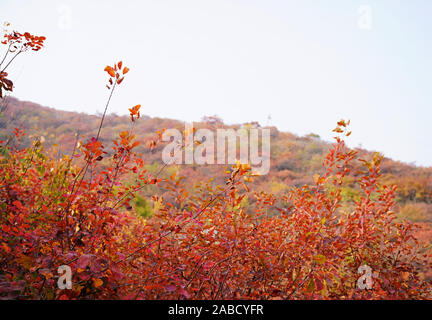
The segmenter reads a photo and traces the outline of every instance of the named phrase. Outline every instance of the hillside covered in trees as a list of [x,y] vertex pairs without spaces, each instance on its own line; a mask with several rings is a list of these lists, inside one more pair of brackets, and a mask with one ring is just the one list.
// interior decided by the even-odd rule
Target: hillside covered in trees
[[[0,140],[6,140],[16,127],[25,131],[27,135],[22,142],[23,146],[30,146],[33,136],[42,138],[46,147],[55,146],[61,153],[71,154],[77,139],[77,134],[86,139],[94,135],[100,120],[100,116],[81,113],[62,111],[29,102],[21,101],[13,97],[8,97],[3,104],[3,113],[0,119]],[[280,131],[276,127],[271,127],[271,167],[268,175],[256,178],[253,184],[256,190],[270,192],[279,197],[292,187],[300,187],[305,184],[313,184],[313,175],[322,169],[322,162],[330,147],[330,143],[322,140],[316,135],[298,136],[294,134]],[[397,211],[399,216],[415,222],[432,223],[432,167],[425,168],[384,158],[381,165],[384,183],[397,185]],[[156,173],[163,164],[161,154],[164,145],[159,145],[152,149],[148,148],[161,128],[171,128],[184,129],[184,123],[175,120],[142,116],[133,129],[137,139],[142,142],[137,148],[144,156],[145,166],[149,172]],[[213,179],[215,184],[223,184],[225,167],[220,165],[185,165],[170,166],[164,173],[165,178],[175,174],[187,177],[186,186],[190,190],[202,181]],[[105,133],[101,138],[103,145],[109,148],[115,138],[120,132],[129,130],[129,117],[109,114],[104,121]],[[358,199],[361,191],[355,186],[356,172],[359,168],[353,167],[352,173],[346,177],[347,184],[342,190],[343,201],[348,206]],[[202,122],[194,123],[196,128],[230,128],[237,129],[243,127],[259,126],[258,122],[235,125],[225,125],[217,116],[205,117]],[[155,204],[150,197],[156,193],[163,193],[163,188],[150,187],[141,193],[143,199],[136,204],[145,204],[145,210],[137,210],[151,216]],[[371,158],[374,153],[361,149],[356,149],[362,158]],[[246,197],[243,202],[246,208],[255,201]],[[277,209],[270,209],[270,213],[277,213]]]

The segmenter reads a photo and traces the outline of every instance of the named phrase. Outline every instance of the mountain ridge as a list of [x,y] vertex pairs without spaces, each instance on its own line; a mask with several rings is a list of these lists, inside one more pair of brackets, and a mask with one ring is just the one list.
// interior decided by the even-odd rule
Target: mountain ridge
[[[79,112],[58,110],[54,108],[40,105],[29,101],[23,101],[9,96],[3,104],[0,122],[0,140],[6,140],[8,135],[17,127],[27,133],[27,137],[23,140],[23,145],[30,145],[30,138],[35,135],[44,137],[44,143],[47,147],[56,145],[65,153],[71,152],[76,142],[77,132],[83,141],[95,136],[100,122],[100,116]],[[257,189],[271,192],[281,195],[290,188],[313,183],[313,174],[322,170],[322,162],[331,144],[313,133],[302,137],[289,132],[280,131],[275,127],[269,127],[271,131],[271,165],[269,175],[256,179]],[[432,167],[423,167],[398,161],[385,157],[382,163],[381,170],[385,183],[398,185],[398,206],[403,215],[419,221],[432,221]],[[166,128],[184,129],[184,122],[176,120],[143,115],[135,124],[134,131],[141,143],[138,150],[144,154],[149,171],[156,171],[161,165],[161,153],[163,146],[159,145],[153,151],[147,147],[156,136],[157,131]],[[224,183],[223,165],[179,165],[171,168],[168,173],[178,172],[185,176],[192,176],[190,188],[199,181],[206,181],[213,178],[216,182]],[[106,116],[101,136],[106,151],[111,149],[113,138],[121,132],[131,130],[129,116],[110,114]],[[223,124],[222,120],[214,116],[204,118],[202,122],[194,122],[195,128],[240,128],[243,124],[229,125]],[[343,195],[347,203],[354,202],[359,190],[347,188]],[[371,159],[373,152],[358,148],[354,148],[359,154],[360,158]],[[259,126],[259,123],[249,123],[248,126]],[[346,178],[355,181],[355,174]]]

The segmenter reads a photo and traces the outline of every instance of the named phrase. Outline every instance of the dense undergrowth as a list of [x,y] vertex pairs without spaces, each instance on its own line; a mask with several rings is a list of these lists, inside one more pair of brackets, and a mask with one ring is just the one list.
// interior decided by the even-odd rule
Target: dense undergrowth
[[[108,88],[110,95],[95,135],[84,142],[77,135],[74,150],[68,155],[59,155],[55,148],[45,151],[43,141],[36,137],[30,146],[23,147],[20,142],[25,133],[18,129],[1,143],[0,178],[0,297],[11,299],[325,299],[414,299],[431,298],[430,283],[423,280],[422,273],[430,268],[430,251],[415,238],[416,225],[397,219],[392,209],[395,203],[395,186],[382,183],[380,168],[382,157],[377,154],[370,159],[359,159],[357,152],[348,148],[343,140],[349,135],[349,122],[340,120],[335,131],[337,136],[323,162],[323,168],[313,176],[313,185],[292,188],[279,200],[270,192],[255,192],[248,186],[252,176],[249,165],[239,163],[229,170],[222,185],[215,185],[210,181],[203,181],[191,191],[183,186],[187,178],[173,175],[166,179],[159,178],[165,167],[155,174],[145,170],[145,156],[136,150],[140,143],[134,133],[134,127],[140,117],[140,105],[130,108],[130,126],[116,137],[108,153],[100,138],[105,134],[103,125],[111,96],[129,70],[120,62],[105,69],[109,76]],[[169,190],[170,200],[154,196],[159,208],[151,218],[145,219],[133,210],[136,193],[148,186],[163,187]],[[342,205],[342,192],[346,179],[354,165],[360,167],[353,182],[360,191],[352,207],[347,210]],[[6,39],[6,46],[20,45],[30,47],[35,40],[41,48],[44,38],[14,33]],[[73,273],[71,289],[58,289],[58,266],[69,265]],[[368,265],[374,273],[372,289],[358,288],[359,268]],[[3,68],[1,84],[6,92],[14,89]],[[241,203],[246,196],[254,199],[254,207],[245,208]],[[277,206],[278,215],[267,215],[268,208],[274,208],[277,200],[284,205]],[[150,144],[153,149],[160,143],[160,135]]]

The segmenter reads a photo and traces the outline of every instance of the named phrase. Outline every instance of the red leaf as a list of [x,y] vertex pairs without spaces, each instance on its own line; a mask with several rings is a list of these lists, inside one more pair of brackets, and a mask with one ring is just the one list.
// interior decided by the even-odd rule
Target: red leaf
[[80,257],[77,262],[77,266],[82,269],[84,269],[90,264],[91,256],[92,255],[86,254],[81,256]]
[[176,290],[176,286],[172,285],[169,285],[164,288],[169,292],[172,292]]

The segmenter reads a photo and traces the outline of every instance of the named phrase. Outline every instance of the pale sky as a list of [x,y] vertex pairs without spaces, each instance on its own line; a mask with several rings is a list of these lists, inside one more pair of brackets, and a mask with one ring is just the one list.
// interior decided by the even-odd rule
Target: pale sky
[[10,72],[16,86],[14,97],[59,109],[94,113],[103,110],[108,91],[105,87],[107,76],[103,70],[106,65],[122,60],[131,70],[115,95],[110,111],[125,115],[128,108],[140,103],[144,114],[188,121],[199,121],[202,116],[217,114],[227,123],[259,122],[266,125],[271,114],[271,124],[282,130],[302,135],[313,132],[328,140],[333,136],[331,132],[339,118],[351,119],[353,133],[348,142],[352,148],[361,144],[364,148],[382,152],[393,159],[432,166],[432,127],[429,122],[432,118],[432,47],[431,43],[432,19],[432,0],[298,0],[294,1],[252,0],[182,0],[98,1],[0,0],[0,22],[9,21],[16,30],[47,36],[46,49],[20,57]]

